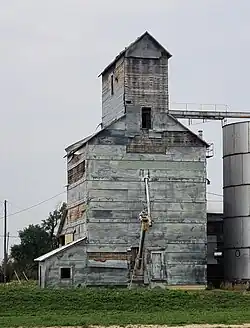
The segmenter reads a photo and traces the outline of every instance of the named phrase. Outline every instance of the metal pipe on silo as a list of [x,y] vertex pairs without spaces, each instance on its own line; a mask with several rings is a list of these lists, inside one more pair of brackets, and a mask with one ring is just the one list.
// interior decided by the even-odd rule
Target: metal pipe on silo
[[250,280],[250,121],[230,124],[223,126],[223,174],[224,216],[224,272],[226,281],[243,281]]

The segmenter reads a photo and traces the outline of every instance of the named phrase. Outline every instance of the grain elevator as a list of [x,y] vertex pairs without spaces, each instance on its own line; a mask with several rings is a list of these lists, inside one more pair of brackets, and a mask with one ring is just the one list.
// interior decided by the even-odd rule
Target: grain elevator
[[[121,52],[114,59],[100,74],[102,85],[102,116],[99,131],[71,145],[66,148],[67,172],[67,212],[60,225],[58,235],[60,242],[59,248],[36,259],[39,263],[39,283],[40,287],[99,286],[115,285],[120,286],[142,285],[151,286],[184,286],[205,287],[207,283],[207,266],[222,266],[214,257],[214,249],[222,235],[221,224],[221,217],[212,216],[208,225],[206,192],[207,176],[207,158],[211,157],[211,145],[204,140],[201,134],[196,134],[177,119],[213,119],[222,120],[227,117],[242,117],[240,112],[172,110],[169,106],[168,77],[170,54],[150,33],[146,32]],[[250,170],[247,164],[249,160],[249,122],[223,126],[224,150],[224,237],[225,241],[224,256],[227,279],[249,279],[249,239],[248,235]]]

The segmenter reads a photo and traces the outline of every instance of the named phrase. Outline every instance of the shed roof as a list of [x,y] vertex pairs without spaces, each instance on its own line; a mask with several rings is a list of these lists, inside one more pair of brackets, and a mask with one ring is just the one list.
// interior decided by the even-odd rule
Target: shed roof
[[70,243],[58,248],[47,253],[35,259],[34,260],[34,261],[38,261],[40,262],[45,260],[57,254],[62,251],[71,247],[79,243],[87,238],[88,237],[83,237]]
[[134,41],[127,47],[117,55],[113,61],[100,73],[98,77],[99,77],[102,75],[113,65],[122,57],[125,56],[127,51],[134,45],[146,36],[150,36],[149,37],[152,41],[153,42],[160,48],[161,48],[164,53],[168,56],[168,58],[172,57],[172,55],[156,40],[150,33],[146,31]]

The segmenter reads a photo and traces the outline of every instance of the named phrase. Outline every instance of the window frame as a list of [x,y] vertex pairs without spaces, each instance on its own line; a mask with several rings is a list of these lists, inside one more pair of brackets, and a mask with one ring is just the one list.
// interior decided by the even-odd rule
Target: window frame
[[[59,272],[60,280],[71,280],[72,278],[72,272],[73,274],[72,269],[72,267],[70,266],[62,266],[60,267],[59,268]],[[69,269],[70,271],[70,277],[64,278],[62,276],[62,270],[65,269]]]
[[[141,125],[142,129],[148,130],[152,129],[152,108],[150,107],[143,106],[145,107],[141,107]],[[151,123],[149,124],[148,125],[148,120]],[[145,120],[145,124],[143,124],[144,122]]]

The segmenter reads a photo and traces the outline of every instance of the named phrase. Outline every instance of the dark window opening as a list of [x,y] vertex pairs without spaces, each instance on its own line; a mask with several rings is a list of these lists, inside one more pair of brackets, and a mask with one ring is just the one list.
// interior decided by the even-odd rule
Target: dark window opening
[[110,80],[111,86],[111,95],[115,94],[114,93],[114,78],[112,74],[111,77],[111,82]]
[[147,107],[143,107],[145,108],[142,108],[142,128],[145,129],[150,129],[152,128],[151,119],[151,108]]
[[85,171],[85,161],[83,161],[73,168],[68,171],[68,184],[71,184],[76,182],[81,179],[84,175]]
[[61,235],[63,236],[60,236],[59,241],[60,245],[63,246],[65,245],[65,235]]
[[71,277],[71,268],[62,268],[61,267],[60,272],[61,279],[70,279]]

